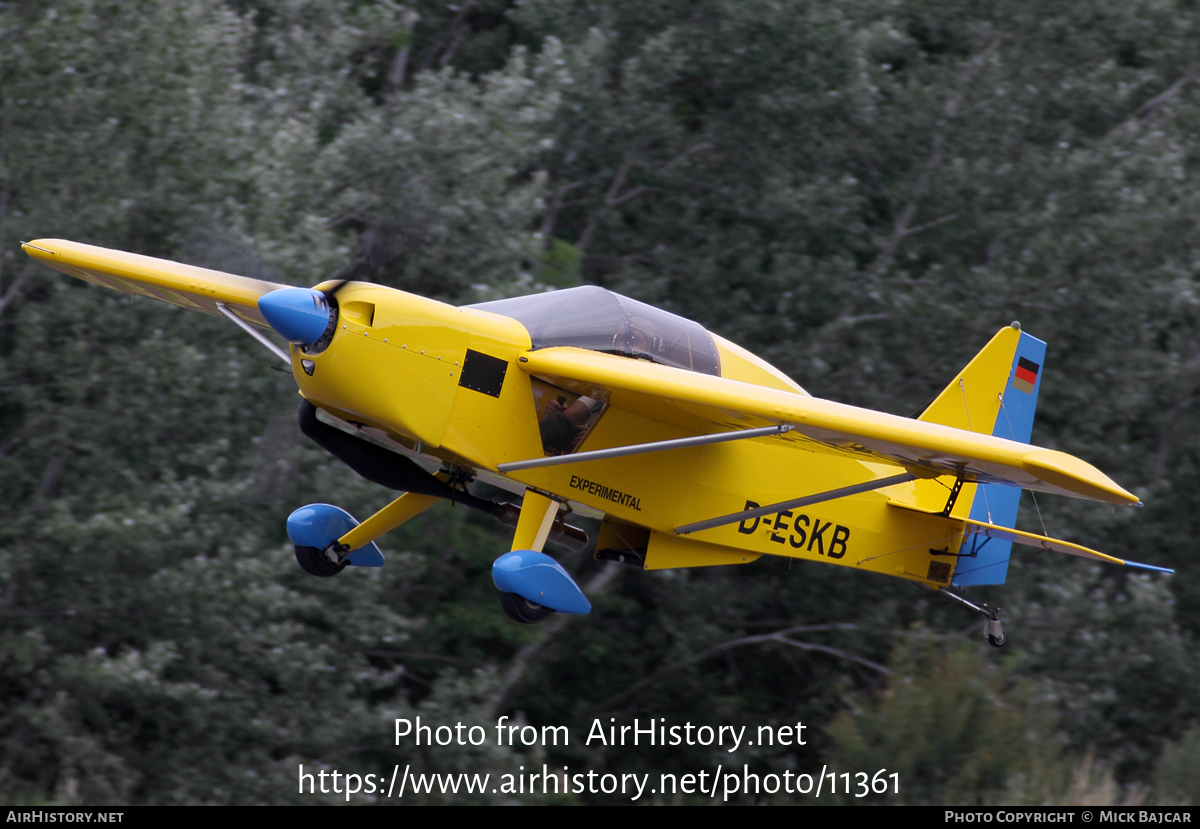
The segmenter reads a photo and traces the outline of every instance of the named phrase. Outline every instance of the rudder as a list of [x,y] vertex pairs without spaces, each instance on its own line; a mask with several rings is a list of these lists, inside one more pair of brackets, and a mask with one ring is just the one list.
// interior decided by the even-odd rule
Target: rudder
[[[1044,342],[1021,331],[1018,323],[998,332],[920,416],[918,420],[945,425],[1026,443],[1030,442],[1046,347]],[[1021,488],[997,484],[965,484],[950,517],[1015,528],[1021,493]],[[1003,584],[1006,578],[1012,541],[973,535],[964,540],[962,553],[970,553],[970,558],[959,558],[952,584],[957,586]],[[920,508],[938,510],[946,503],[947,491],[936,481],[914,482],[915,503]]]

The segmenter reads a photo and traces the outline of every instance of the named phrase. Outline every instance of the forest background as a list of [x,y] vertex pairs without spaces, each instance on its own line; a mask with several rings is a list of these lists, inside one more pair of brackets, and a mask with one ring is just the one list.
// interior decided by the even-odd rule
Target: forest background
[[[1192,560],[1200,524],[1200,246],[1200,7],[1192,0],[1049,0],[1036,4],[990,0],[460,0],[459,5],[381,0],[10,0],[0,3],[0,504],[0,801],[12,804],[300,803],[296,767],[506,772],[543,763],[604,772],[693,773],[731,759],[718,748],[396,748],[391,719],[492,724],[498,716],[585,733],[594,718],[666,717],[671,724],[808,724],[808,746],[738,752],[754,771],[899,771],[900,793],[856,802],[988,804],[1200,802],[1200,574]],[[295,505],[328,499],[366,516],[390,497],[290,432],[296,388],[262,348],[222,321],[87,286],[34,265],[19,240],[62,237],[306,286],[342,274],[460,303],[590,282],[685,315],[763,356],[817,395],[899,414],[918,412],[999,328],[1015,319],[1049,344],[1034,442],[1085,457],[1144,499],[1145,510],[1120,510],[1048,496],[1037,504],[1050,534],[1179,572],[1146,576],[1018,549],[1007,586],[972,593],[1005,607],[1010,646],[988,649],[976,618],[900,581],[766,559],[746,567],[646,573],[578,555],[559,556],[592,594],[592,616],[519,627],[502,615],[487,571],[509,536],[490,520],[444,504],[385,538],[386,568],[317,581],[296,568],[282,525]],[[1020,525],[1040,531],[1039,513],[1026,495]],[[742,801],[811,802],[809,798],[759,795]]]

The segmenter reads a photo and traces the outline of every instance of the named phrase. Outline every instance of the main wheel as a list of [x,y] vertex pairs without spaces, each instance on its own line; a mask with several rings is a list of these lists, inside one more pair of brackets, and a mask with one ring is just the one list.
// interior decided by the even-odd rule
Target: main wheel
[[990,645],[999,648],[1004,646],[1007,642],[1007,632],[1005,628],[1001,627],[998,635],[988,634],[987,638]]
[[311,575],[318,577],[331,577],[340,573],[347,566],[346,562],[337,563],[329,558],[325,551],[314,547],[295,545],[295,557],[302,570]]
[[524,624],[533,624],[544,620],[554,613],[553,609],[531,602],[516,594],[508,592],[500,592],[500,604],[504,611],[511,619]]

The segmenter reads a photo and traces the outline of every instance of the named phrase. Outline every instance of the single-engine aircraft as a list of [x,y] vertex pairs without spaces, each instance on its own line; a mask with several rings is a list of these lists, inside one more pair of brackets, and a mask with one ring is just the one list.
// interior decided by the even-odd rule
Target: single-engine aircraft
[[[1069,454],[1029,445],[1046,346],[1014,324],[1000,330],[918,418],[911,419],[818,399],[760,358],[688,320],[592,285],[459,307],[375,284],[334,280],[303,289],[59,239],[24,243],[25,252],[53,269],[98,285],[229,318],[288,363],[302,396],[299,419],[302,432],[368,480],[404,494],[361,523],[336,506],[315,503],[292,512],[286,526],[300,566],[313,576],[332,577],[349,566],[382,566],[376,539],[444,498],[476,508],[515,528],[511,549],[492,566],[504,611],[517,622],[535,623],[555,612],[588,613],[591,604],[564,568],[542,551],[548,543],[583,550],[589,538],[568,520],[571,513],[601,520],[594,556],[651,570],[749,563],[766,554],[826,562],[906,579],[953,599],[984,616],[984,635],[997,647],[1008,639],[997,608],[968,600],[952,588],[1004,583],[1013,543],[1159,572],[1173,572],[1014,528],[1022,488],[1129,506],[1141,502],[1090,464]],[[473,495],[467,486],[476,479],[523,496],[519,506]],[[259,330],[265,327],[289,342],[287,353]]]

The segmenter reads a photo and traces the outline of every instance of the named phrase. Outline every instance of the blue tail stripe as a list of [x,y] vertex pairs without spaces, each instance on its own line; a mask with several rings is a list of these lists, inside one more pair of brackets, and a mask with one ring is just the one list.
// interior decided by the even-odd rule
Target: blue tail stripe
[[[1043,341],[1022,332],[1014,356],[1002,401],[992,432],[995,436],[1026,443],[1030,442],[1036,405],[1042,379],[1046,345]],[[959,586],[1004,584],[1013,542],[994,538],[992,543],[980,548],[974,559],[960,559],[952,584]],[[997,484],[982,484],[977,487],[969,516],[971,520],[1015,528],[1021,493],[1021,488]],[[1023,357],[1026,366],[1032,364],[1037,367],[1032,392],[1026,391],[1027,384],[1016,375]]]
[[[1046,347],[1045,342],[1022,332],[1016,350],[1003,397],[1003,404],[998,413],[992,435],[1025,443],[1030,443],[1035,412],[1042,379]],[[1017,377],[1017,369],[1022,358],[1038,367],[1032,393],[1025,391]]]
[[[971,559],[960,559],[952,583],[957,586],[1003,584],[1006,579],[1012,544],[1009,540],[992,538],[988,544],[980,547],[975,557]],[[986,484],[978,486],[970,514],[970,520],[1010,527],[1014,526],[1022,489],[996,484]]]

